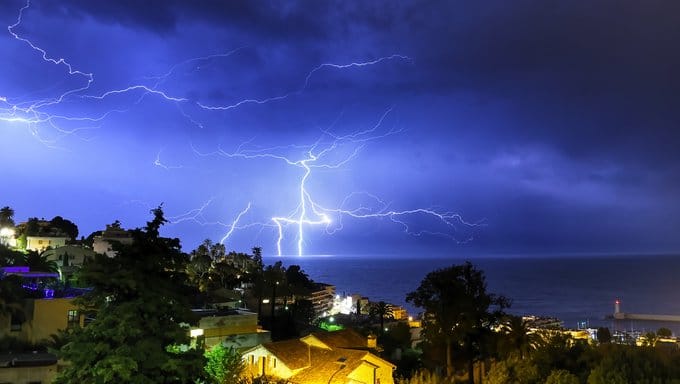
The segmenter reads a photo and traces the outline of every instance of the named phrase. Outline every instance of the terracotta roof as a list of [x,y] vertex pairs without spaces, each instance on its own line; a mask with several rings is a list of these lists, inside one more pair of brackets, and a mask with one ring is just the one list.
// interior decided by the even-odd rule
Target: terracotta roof
[[364,358],[368,352],[355,350],[341,349],[328,350],[312,347],[312,363],[311,368],[305,369],[289,378],[290,383],[331,383],[342,384],[346,382],[349,374],[362,364]]
[[318,339],[333,348],[341,348],[358,349],[367,350],[367,338],[352,329],[344,329],[339,331],[329,332],[315,332],[311,334]]
[[292,340],[281,341],[262,344],[263,346],[273,354],[290,369],[293,370],[309,366],[309,356],[308,345],[298,339],[294,339]]

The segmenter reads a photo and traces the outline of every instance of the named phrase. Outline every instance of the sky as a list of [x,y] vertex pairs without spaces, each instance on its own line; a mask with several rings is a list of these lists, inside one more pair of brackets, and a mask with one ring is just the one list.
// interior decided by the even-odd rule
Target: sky
[[0,205],[14,208],[16,221],[60,215],[76,223],[83,237],[118,219],[126,229],[143,226],[160,203],[169,221],[162,234],[180,238],[187,252],[206,239],[223,242],[229,250],[246,251],[260,245],[266,255],[325,254],[443,256],[459,255],[677,252],[680,248],[680,105],[680,4],[676,1],[455,1],[316,1],[246,2],[157,0],[137,1],[7,1],[0,2],[0,49],[4,58],[0,80],[0,157],[3,179]]

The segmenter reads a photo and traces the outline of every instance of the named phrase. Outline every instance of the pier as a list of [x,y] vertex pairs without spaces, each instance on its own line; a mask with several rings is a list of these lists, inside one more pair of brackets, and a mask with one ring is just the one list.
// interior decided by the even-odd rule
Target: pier
[[615,310],[613,316],[614,319],[619,320],[641,320],[652,321],[675,322],[680,322],[680,315],[674,315],[652,314],[646,314],[624,313],[620,311],[620,301],[616,299],[615,304]]

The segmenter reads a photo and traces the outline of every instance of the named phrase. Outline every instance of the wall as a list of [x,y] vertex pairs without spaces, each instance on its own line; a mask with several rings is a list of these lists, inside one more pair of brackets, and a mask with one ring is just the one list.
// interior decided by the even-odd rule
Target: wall
[[55,248],[65,246],[68,239],[64,237],[47,237],[27,236],[27,242],[26,249],[29,250],[40,251],[44,250],[48,247]]
[[243,355],[243,358],[246,363],[246,376],[251,377],[259,377],[263,371],[262,366],[264,362],[265,367],[264,371],[266,375],[286,379],[292,376],[294,372],[279,360],[278,359],[274,365],[274,359],[276,359],[267,349],[261,346]]
[[[30,343],[37,343],[43,340],[50,339],[51,334],[56,334],[58,330],[66,329],[68,324],[68,310],[77,310],[77,306],[73,302],[73,298],[56,298],[52,299],[38,299],[26,300],[24,308],[25,320],[21,325],[20,331],[10,331],[10,321],[8,317],[0,318],[0,334],[7,334],[11,336]],[[82,317],[81,315],[78,322],[82,325]]]
[[24,384],[33,383],[37,383],[39,382],[45,384],[53,382],[56,376],[57,370],[57,364],[45,366],[0,368],[0,383]]

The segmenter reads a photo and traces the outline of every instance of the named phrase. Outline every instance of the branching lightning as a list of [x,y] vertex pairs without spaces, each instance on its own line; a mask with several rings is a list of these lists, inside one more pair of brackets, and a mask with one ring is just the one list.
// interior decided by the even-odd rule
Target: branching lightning
[[[296,206],[286,215],[274,215],[265,223],[239,224],[251,210],[251,202],[229,222],[207,220],[205,214],[215,198],[210,199],[200,207],[170,218],[172,224],[191,222],[200,225],[220,225],[226,230],[220,241],[224,244],[236,231],[251,227],[272,228],[276,231],[276,244],[278,256],[283,254],[282,242],[292,227],[296,237],[296,253],[303,256],[307,239],[306,232],[310,227],[319,227],[329,234],[342,230],[342,217],[362,220],[387,219],[402,227],[403,231],[411,235],[438,234],[461,241],[456,234],[459,227],[473,227],[480,224],[467,222],[458,214],[430,208],[417,208],[405,210],[392,209],[390,204],[369,193],[357,192],[350,194],[337,206],[322,206],[307,185],[317,169],[338,169],[348,164],[370,143],[402,132],[397,128],[384,129],[385,118],[393,111],[389,107],[372,127],[343,135],[324,129],[316,142],[306,145],[295,144],[265,148],[250,148],[251,141],[243,143],[230,153],[220,147],[212,153],[203,153],[192,147],[195,153],[201,156],[218,156],[251,160],[273,160],[301,170],[300,178],[296,182]],[[409,56],[395,54],[365,61],[357,61],[346,64],[322,63],[308,71],[296,89],[262,98],[248,97],[225,104],[213,104],[206,101],[196,101],[185,95],[174,94],[162,88],[180,68],[190,67],[195,71],[201,70],[201,63],[211,60],[227,58],[246,48],[240,47],[226,52],[188,59],[174,65],[161,74],[143,78],[141,82],[94,93],[91,88],[96,79],[94,74],[78,68],[64,57],[57,57],[16,31],[23,21],[24,14],[31,6],[30,0],[19,10],[16,22],[6,27],[12,38],[29,47],[38,54],[46,64],[65,68],[69,78],[77,79],[78,84],[59,92],[53,97],[31,100],[3,95],[0,99],[0,121],[26,125],[33,136],[48,147],[55,148],[56,139],[43,136],[39,130],[43,127],[53,130],[59,137],[75,135],[84,130],[95,129],[112,114],[127,112],[119,108],[97,113],[82,112],[80,116],[53,112],[57,106],[65,102],[86,101],[90,104],[99,103],[125,95],[134,96],[133,106],[140,103],[148,97],[154,97],[176,106],[180,114],[200,130],[205,126],[187,111],[197,108],[208,113],[234,110],[245,105],[260,105],[282,101],[305,92],[316,74],[327,69],[343,70],[378,65],[390,61],[413,61]],[[447,231],[414,230],[408,220],[419,216],[442,223]],[[152,164],[167,171],[183,167],[180,165],[167,165],[161,161],[161,149]],[[372,204],[350,207],[352,199],[360,195],[367,196]],[[293,156],[287,153],[293,150],[301,154]],[[61,127],[68,122],[69,128]]]
[[[58,121],[67,121],[73,123],[86,123],[100,122],[113,113],[121,113],[126,111],[117,109],[94,116],[73,116],[52,114],[47,108],[55,106],[69,100],[78,99],[100,101],[118,95],[139,93],[140,95],[133,104],[138,104],[147,96],[156,96],[166,101],[176,104],[181,114],[197,127],[203,128],[202,124],[198,122],[182,108],[183,104],[196,106],[206,111],[222,111],[231,110],[247,104],[266,104],[271,102],[284,100],[292,96],[301,94],[308,86],[312,75],[324,68],[342,69],[375,65],[388,60],[412,60],[407,56],[395,54],[363,62],[354,62],[347,64],[323,63],[315,67],[306,74],[304,82],[300,88],[283,94],[264,98],[245,98],[229,104],[213,105],[199,101],[193,101],[186,97],[170,94],[160,88],[180,67],[219,58],[226,58],[246,48],[240,47],[227,52],[188,59],[174,65],[163,74],[145,77],[153,84],[134,84],[118,89],[113,89],[97,94],[87,94],[95,80],[94,74],[77,69],[63,57],[55,58],[49,55],[47,51],[28,39],[19,35],[15,30],[22,22],[24,13],[30,6],[30,0],[27,0],[26,4],[19,10],[16,22],[7,27],[9,34],[15,39],[25,44],[38,53],[45,62],[66,68],[70,76],[82,78],[84,84],[65,91],[53,98],[19,102],[7,96],[0,96],[0,121],[28,124],[33,135],[46,145],[52,146],[53,142],[41,138],[37,126],[46,123],[55,128]],[[62,134],[70,131],[61,129]],[[88,127],[78,127],[77,129],[88,129]],[[194,68],[200,69],[200,65]]]
[[239,226],[239,222],[244,215],[246,215],[251,208],[251,202],[248,202],[246,207],[236,215],[236,216],[229,224],[221,221],[210,221],[205,218],[204,213],[207,208],[212,204],[214,198],[211,198],[201,206],[179,215],[173,216],[168,218],[170,224],[178,224],[187,221],[193,222],[202,226],[217,225],[227,228],[227,232],[220,238],[220,243],[223,244],[228,240],[235,230],[244,229],[252,226],[261,225],[256,223]]
[[[338,135],[326,130],[322,131],[322,137],[312,144],[307,146],[296,145],[275,147],[263,149],[247,149],[248,142],[242,144],[233,152],[228,152],[220,148],[212,153],[204,153],[192,148],[198,156],[219,155],[228,158],[238,158],[254,160],[261,159],[271,159],[281,161],[290,166],[301,168],[302,174],[296,186],[298,193],[297,205],[290,214],[283,216],[273,216],[270,220],[274,223],[277,233],[276,247],[279,257],[283,254],[282,243],[284,239],[286,226],[294,226],[296,234],[297,255],[302,256],[304,251],[306,227],[321,226],[329,235],[342,228],[341,220],[343,216],[359,219],[388,219],[402,227],[404,232],[413,235],[422,235],[426,234],[441,235],[463,242],[470,239],[458,239],[455,235],[460,226],[473,227],[481,224],[464,221],[461,215],[450,212],[443,212],[430,208],[418,208],[406,210],[397,210],[389,209],[389,205],[372,194],[355,192],[346,197],[338,208],[325,207],[316,201],[307,187],[307,182],[316,168],[337,169],[354,159],[361,150],[369,142],[399,133],[399,129],[380,130],[385,119],[393,108],[389,108],[373,127],[345,135]],[[439,222],[450,230],[446,232],[438,232],[425,230],[413,231],[405,219],[414,216],[428,217]],[[361,206],[351,209],[344,207],[350,198],[359,194],[369,196],[379,207],[375,208]],[[303,158],[295,159],[277,152],[285,148],[305,149]],[[338,156],[337,151],[348,144],[354,146],[346,154]],[[339,224],[334,228],[330,226],[335,222]],[[252,225],[267,225],[262,223],[255,223]],[[334,153],[337,158],[329,159]],[[230,229],[229,236],[234,231]]]

